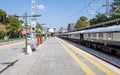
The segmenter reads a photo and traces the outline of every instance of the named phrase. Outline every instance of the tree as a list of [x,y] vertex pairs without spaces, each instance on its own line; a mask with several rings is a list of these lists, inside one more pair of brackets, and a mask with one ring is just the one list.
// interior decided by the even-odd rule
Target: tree
[[111,14],[111,15],[108,19],[106,15],[99,13],[92,19],[90,21],[91,26],[92,25],[104,22],[111,20],[113,20],[119,18],[120,18],[120,0],[114,0],[114,2],[110,5],[112,6],[112,10],[113,14]]
[[0,24],[0,40],[2,38],[3,39],[7,32],[7,31],[6,27],[2,24]]
[[40,25],[42,24],[37,23],[36,25],[36,29],[38,29],[42,30],[44,28]]
[[90,24],[90,22],[89,22],[87,17],[83,16],[81,16],[79,20],[76,22],[75,27],[77,29],[83,28],[84,27],[88,27]]
[[3,35],[7,33],[7,30],[5,26],[1,24],[0,25],[0,34],[4,34]]
[[6,16],[7,14],[4,10],[0,9],[0,23],[4,23],[6,19]]
[[39,33],[40,34],[43,29],[43,28],[38,22],[36,25],[36,29],[37,35]]
[[22,20],[20,20],[20,23],[23,24],[25,22]]
[[[0,37],[5,36],[11,37],[14,38],[17,36],[19,36],[20,33],[21,35],[22,25],[21,23],[24,21],[19,21],[19,20],[16,16],[18,15],[8,16],[7,17],[7,13],[1,9],[0,10],[0,25],[1,23],[0,28]],[[2,35],[5,34],[7,35]]]
[[20,32],[22,28],[22,26],[20,22],[16,16],[9,16],[8,19],[8,23],[5,25],[7,30],[8,30],[8,33],[7,33],[10,38],[12,34],[13,38],[15,34],[16,36],[19,32],[20,34]]
[[92,25],[104,22],[109,20],[109,18],[106,18],[108,17],[104,14],[99,13],[95,16],[96,17],[90,20],[90,24]]
[[115,19],[120,18],[120,0],[114,0],[114,1],[111,6],[112,6],[112,10],[113,14],[111,15],[111,19]]
[[120,0],[114,0],[114,1],[111,6],[112,6],[112,11],[116,13],[120,13]]

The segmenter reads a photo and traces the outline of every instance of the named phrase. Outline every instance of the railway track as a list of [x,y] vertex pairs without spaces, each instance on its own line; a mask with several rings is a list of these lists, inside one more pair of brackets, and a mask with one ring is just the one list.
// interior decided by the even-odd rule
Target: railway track
[[[83,50],[86,52],[102,60],[103,60],[108,63],[118,68],[120,68],[120,65],[107,59],[98,55],[86,50]],[[114,58],[113,55],[112,57]]]
[[107,53],[104,53],[100,51],[89,48],[84,46],[77,43],[72,42],[67,40],[65,40],[65,41],[70,43],[75,46],[79,48],[92,55],[110,64],[120,69],[120,58]]

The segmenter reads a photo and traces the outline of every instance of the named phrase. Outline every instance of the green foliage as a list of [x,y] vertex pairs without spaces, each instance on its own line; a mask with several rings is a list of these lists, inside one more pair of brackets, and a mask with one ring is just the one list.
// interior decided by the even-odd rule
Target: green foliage
[[19,35],[21,32],[22,28],[22,24],[20,24],[24,22],[23,21],[19,21],[18,17],[16,16],[18,15],[8,16],[7,17],[7,13],[1,9],[0,10],[0,24],[1,22],[0,27],[0,38],[5,36],[6,33],[6,36],[11,37],[19,37]]
[[94,18],[90,20],[90,24],[92,25],[104,22],[109,20],[106,15],[98,13],[95,17],[96,18]]
[[7,27],[8,31],[13,32],[19,31],[22,27],[22,26],[19,20],[17,20],[19,19],[13,16],[9,16],[11,17],[8,17],[8,22],[6,26],[6,29]]
[[120,18],[120,0],[113,0],[115,1],[111,4],[112,8],[112,12],[114,12],[113,15],[112,13],[108,19],[107,16],[103,14],[99,13],[95,16],[96,17],[90,20],[90,24],[92,25],[100,23],[107,21],[112,20],[119,18]]
[[42,30],[43,28],[38,22],[36,25],[36,29],[38,29]]
[[88,17],[82,16],[81,16],[79,20],[76,22],[75,27],[77,29],[78,29],[89,26],[90,24],[90,23],[87,18]]
[[20,23],[23,24],[25,22],[22,20],[20,20]]
[[7,30],[5,26],[1,24],[0,25],[0,36],[4,36],[7,32]]
[[0,15],[7,15],[5,11],[1,9],[0,10]]
[[4,23],[6,19],[6,16],[7,14],[4,10],[0,9],[0,23]]
[[22,27],[21,23],[15,15],[14,16],[10,16],[7,18],[7,22],[6,25],[5,25],[8,32],[7,31],[7,36],[11,37],[18,36],[19,36],[21,29],[22,31]]
[[[114,0],[114,1],[111,6],[112,6],[112,11],[113,11],[118,7],[120,7],[120,0]],[[120,9],[119,10],[120,12]]]
[[112,6],[112,12],[114,12],[112,15],[113,18],[118,18],[118,15],[120,18],[120,0],[114,0],[114,1],[111,6]]
[[112,14],[110,19],[112,20],[120,18],[120,15]]
[[40,32],[44,29],[43,28],[38,22],[36,26],[36,31],[38,35],[42,33]]

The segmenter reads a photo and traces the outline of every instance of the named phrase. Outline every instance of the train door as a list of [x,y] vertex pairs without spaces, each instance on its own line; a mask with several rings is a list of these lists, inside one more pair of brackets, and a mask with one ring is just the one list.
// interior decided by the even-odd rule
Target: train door
[[84,35],[82,34],[80,34],[80,41],[81,43],[84,39]]
[[68,34],[66,34],[67,36],[66,40],[67,39],[68,41],[69,36],[68,38]]

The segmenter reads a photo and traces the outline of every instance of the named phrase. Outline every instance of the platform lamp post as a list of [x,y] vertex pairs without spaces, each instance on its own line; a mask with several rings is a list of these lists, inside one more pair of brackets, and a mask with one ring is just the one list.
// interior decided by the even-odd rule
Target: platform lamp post
[[27,37],[27,17],[40,17],[42,15],[29,15],[31,16],[27,15],[26,11],[24,16],[15,16],[17,17],[21,17],[25,18],[25,29],[26,33],[25,40],[25,54],[29,54],[28,53],[27,44],[28,46]]

